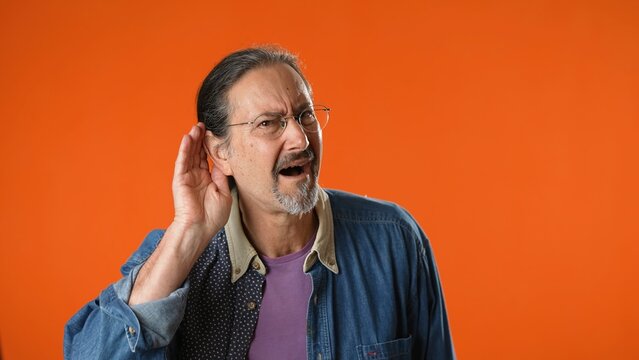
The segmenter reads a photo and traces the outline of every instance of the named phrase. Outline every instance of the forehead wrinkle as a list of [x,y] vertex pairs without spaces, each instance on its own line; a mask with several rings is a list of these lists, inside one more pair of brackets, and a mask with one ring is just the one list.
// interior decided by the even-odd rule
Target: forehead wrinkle
[[236,110],[241,109],[240,116],[243,112],[246,119],[256,117],[266,112],[287,114],[289,110],[296,111],[300,106],[312,103],[308,89],[299,75],[289,66],[282,63],[270,66],[257,68],[246,73],[228,92]]

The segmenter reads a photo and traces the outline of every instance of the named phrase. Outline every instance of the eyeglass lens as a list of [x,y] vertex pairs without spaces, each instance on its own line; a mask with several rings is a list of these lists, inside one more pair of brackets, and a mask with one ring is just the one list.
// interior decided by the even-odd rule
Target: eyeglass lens
[[[262,137],[276,137],[282,134],[287,126],[290,117],[286,117],[279,115],[264,115],[256,119],[253,125],[252,132],[256,135]],[[315,109],[308,109],[298,115],[295,119],[303,128],[307,132],[317,132],[320,130],[327,124],[329,112],[328,108],[322,107],[315,107]]]

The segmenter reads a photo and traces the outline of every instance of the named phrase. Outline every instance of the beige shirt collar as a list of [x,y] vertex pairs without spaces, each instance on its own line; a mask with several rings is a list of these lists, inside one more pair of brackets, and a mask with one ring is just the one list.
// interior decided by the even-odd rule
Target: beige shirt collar
[[[240,214],[237,190],[233,189],[232,193],[233,201],[229,219],[224,228],[226,234],[231,264],[232,268],[231,279],[233,283],[243,276],[249,265],[262,274],[266,275],[266,269],[257,252],[251,244],[244,233]],[[319,190],[319,198],[315,208],[319,223],[318,229],[314,243],[311,250],[304,261],[303,271],[308,272],[318,259],[327,268],[337,275],[338,267],[335,254],[333,223],[333,217],[329,198],[327,193],[322,189]]]

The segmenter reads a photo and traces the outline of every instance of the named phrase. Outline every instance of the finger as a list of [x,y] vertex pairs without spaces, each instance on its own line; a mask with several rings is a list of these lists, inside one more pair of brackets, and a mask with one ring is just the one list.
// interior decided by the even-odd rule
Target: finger
[[206,155],[204,147],[205,129],[203,123],[199,123],[195,126],[197,126],[198,132],[198,136],[196,144],[194,151],[195,153],[194,162],[194,166],[198,166],[198,167],[202,168],[202,159],[203,155],[206,160]]
[[178,151],[178,155],[175,162],[174,175],[183,174],[187,172],[187,164],[188,154],[190,150],[190,139],[188,135],[183,135]]
[[199,129],[197,126],[193,126],[190,130],[188,134],[191,139],[191,145],[189,149],[189,153],[187,154],[188,158],[188,162],[187,165],[188,169],[192,169],[195,163],[194,158],[196,155],[196,148],[198,136]]
[[203,133],[203,137],[202,141],[203,143],[202,147],[204,151],[205,152],[199,154],[201,154],[200,167],[208,170],[213,168],[209,166],[209,164],[208,157],[211,156],[212,161],[212,157],[208,150],[210,150],[207,146],[207,144],[211,144],[213,136],[212,132],[209,130],[205,130],[207,129],[203,126],[202,125]]
[[219,192],[229,196],[230,192],[227,176],[223,174],[220,168],[214,163],[211,175],[212,182],[215,184]]

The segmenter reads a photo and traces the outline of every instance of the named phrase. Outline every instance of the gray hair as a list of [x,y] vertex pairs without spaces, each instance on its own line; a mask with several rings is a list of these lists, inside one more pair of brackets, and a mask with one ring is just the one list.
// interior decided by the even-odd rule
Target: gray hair
[[297,57],[285,49],[274,46],[265,46],[240,50],[232,53],[220,61],[212,70],[204,80],[199,90],[197,101],[197,111],[198,121],[204,123],[207,130],[211,131],[217,137],[226,139],[228,135],[228,118],[231,111],[227,95],[230,89],[244,74],[253,69],[276,64],[286,64],[293,68],[301,77],[310,94],[312,93],[310,86],[300,69]]

